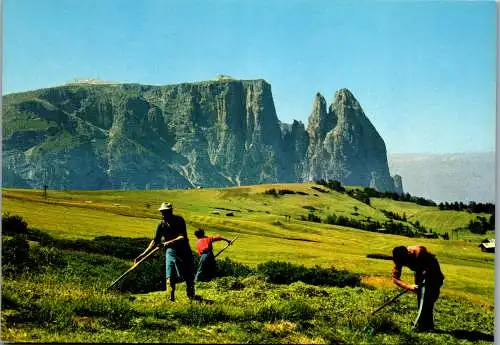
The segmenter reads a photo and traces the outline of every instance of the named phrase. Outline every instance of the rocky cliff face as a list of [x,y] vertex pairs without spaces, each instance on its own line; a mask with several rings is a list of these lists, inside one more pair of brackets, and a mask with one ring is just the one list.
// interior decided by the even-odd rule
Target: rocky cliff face
[[308,132],[310,139],[306,160],[307,166],[303,176],[304,180],[333,179],[340,181],[347,185],[369,186],[379,190],[390,191],[395,191],[394,182],[389,173],[385,143],[364,113],[361,107],[349,90],[343,89],[336,92],[333,102],[326,108],[326,101],[322,95],[317,94],[313,106],[313,110],[309,119]]
[[307,131],[302,123],[284,124],[277,119],[270,85],[263,80],[244,81],[225,79],[216,81],[162,86],[149,86],[134,84],[112,85],[70,85],[4,96],[3,106],[3,185],[24,187],[48,184],[50,188],[87,189],[129,189],[205,187],[312,180],[320,178],[336,179],[344,183],[371,186],[381,190],[394,191],[394,183],[389,174],[384,143],[348,89],[337,92],[334,101],[327,110],[324,98],[317,94]]
[[394,183],[395,189],[395,193],[401,195],[404,193],[403,186],[402,178],[401,176],[396,174],[396,175],[393,176]]

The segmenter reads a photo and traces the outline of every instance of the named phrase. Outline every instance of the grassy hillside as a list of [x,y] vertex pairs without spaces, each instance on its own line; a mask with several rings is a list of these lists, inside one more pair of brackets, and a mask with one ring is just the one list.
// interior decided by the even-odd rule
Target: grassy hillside
[[[439,210],[438,207],[421,206],[414,203],[397,201],[388,199],[373,198],[371,202],[372,206],[378,209],[383,209],[400,214],[405,213],[409,221],[414,222],[418,220],[422,225],[433,230],[434,232],[441,233],[447,232],[451,235],[452,230],[460,228],[466,227],[470,220],[475,220],[477,215],[465,212],[461,212],[445,210]],[[465,239],[474,239],[464,232]]]
[[[468,233],[470,241],[414,238],[385,234],[302,220],[311,212],[323,219],[332,213],[360,220],[369,218],[383,222],[388,220],[381,209],[405,215],[411,222],[417,221],[436,232],[442,232],[466,225],[476,215],[454,211],[440,211],[435,207],[426,207],[404,202],[372,198],[371,207],[339,192],[313,189],[314,184],[280,184],[221,189],[143,191],[49,191],[47,199],[37,190],[3,189],[2,211],[22,216],[30,225],[60,239],[92,239],[97,236],[151,237],[160,218],[157,209],[163,201],[174,203],[174,212],[186,218],[192,248],[194,244],[194,230],[200,227],[211,233],[218,233],[229,238],[239,235],[238,241],[224,253],[225,257],[254,268],[266,261],[275,260],[311,267],[316,265],[349,271],[361,275],[362,287],[347,288],[288,285],[270,286],[259,278],[221,278],[198,287],[199,294],[214,301],[206,311],[181,300],[173,309],[161,297],[161,292],[133,296],[133,302],[120,302],[124,296],[93,295],[88,289],[106,286],[124,271],[130,263],[125,260],[108,264],[105,258],[97,260],[96,273],[92,287],[86,287],[85,278],[64,274],[65,279],[56,274],[50,279],[61,282],[72,293],[90,294],[96,299],[112,299],[133,314],[125,330],[113,330],[113,341],[127,341],[127,333],[132,331],[135,341],[152,341],[150,333],[162,329],[165,337],[160,341],[251,342],[271,342],[273,333],[280,342],[320,343],[333,341],[349,343],[406,343],[410,336],[415,343],[439,343],[463,340],[480,340],[493,326],[494,280],[494,255],[481,252],[477,246],[482,237]],[[390,307],[377,318],[366,318],[367,313],[397,291],[390,279],[391,261],[368,258],[368,254],[390,254],[393,246],[422,244],[437,255],[446,278],[437,308],[437,319],[471,332],[460,338],[449,326],[447,334],[423,336],[411,334],[410,325],[415,312],[414,296],[403,296],[400,304]],[[71,321],[78,326],[79,333],[58,335],[49,327],[36,325],[28,331],[23,326],[2,328],[4,339],[37,341],[110,341],[103,328],[108,329],[98,317],[85,321]],[[18,289],[43,290],[49,276],[44,274],[40,288],[32,279],[19,279],[6,284],[14,300]],[[483,317],[483,327],[469,320],[453,321],[453,315],[464,315],[470,313]],[[189,311],[200,317],[200,327],[182,317]],[[297,192],[278,196],[266,194],[272,188]],[[259,292],[263,294],[259,306],[248,304]],[[408,270],[404,270],[403,278],[411,282],[413,277]],[[73,268],[77,259],[70,253],[68,264]],[[337,328],[331,326],[331,312],[335,312]],[[311,298],[302,295],[309,289],[318,296]],[[248,336],[258,329],[262,338]],[[215,242],[216,251],[224,245]],[[310,320],[306,326],[298,320]],[[347,315],[358,315],[351,321]],[[69,316],[76,311],[66,310]],[[58,299],[71,298],[57,295]],[[407,311],[401,314],[397,308]]]

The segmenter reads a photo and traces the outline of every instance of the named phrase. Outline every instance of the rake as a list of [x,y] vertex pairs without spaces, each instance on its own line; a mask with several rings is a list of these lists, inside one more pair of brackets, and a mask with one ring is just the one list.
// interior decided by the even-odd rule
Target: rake
[[214,258],[221,254],[224,250],[228,248],[239,236],[237,236],[232,240],[223,248],[214,256]]
[[385,302],[375,310],[370,314],[373,315],[388,305],[394,302],[395,301],[404,294],[408,292],[410,290],[404,289],[401,291],[395,296],[389,300]]
[[126,276],[135,269],[144,261],[151,256],[151,255],[159,250],[159,247],[155,247],[152,251],[135,263],[125,272],[119,277],[110,285],[106,288],[106,291],[108,291],[124,278]]

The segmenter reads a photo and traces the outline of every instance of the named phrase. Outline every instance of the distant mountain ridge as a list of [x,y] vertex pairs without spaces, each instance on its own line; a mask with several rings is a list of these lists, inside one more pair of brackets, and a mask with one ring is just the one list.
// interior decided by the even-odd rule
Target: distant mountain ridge
[[389,173],[385,144],[350,91],[346,89],[338,90],[328,109],[323,95],[317,93],[307,128],[299,121],[287,124],[279,122],[275,109],[270,85],[263,80],[236,80],[221,77],[219,80],[161,86],[133,84],[120,84],[78,83],[3,96],[3,185],[13,187],[39,187],[45,184],[57,189],[153,189],[195,187],[215,187],[280,182],[297,182],[321,179],[335,179],[349,185],[369,186],[382,191],[396,191],[394,180]]
[[495,202],[496,197],[495,192],[495,165],[496,159],[495,152],[477,153],[433,154],[388,154],[388,162],[391,171],[404,177],[405,191],[413,195],[432,199],[437,202],[471,201],[482,202]]

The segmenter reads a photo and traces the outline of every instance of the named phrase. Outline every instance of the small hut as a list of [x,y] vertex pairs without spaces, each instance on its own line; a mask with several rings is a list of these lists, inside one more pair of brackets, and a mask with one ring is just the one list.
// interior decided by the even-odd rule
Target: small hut
[[495,251],[495,239],[492,239],[488,240],[483,240],[479,246],[483,252],[487,252],[494,253]]

